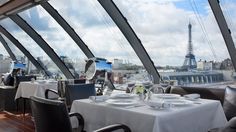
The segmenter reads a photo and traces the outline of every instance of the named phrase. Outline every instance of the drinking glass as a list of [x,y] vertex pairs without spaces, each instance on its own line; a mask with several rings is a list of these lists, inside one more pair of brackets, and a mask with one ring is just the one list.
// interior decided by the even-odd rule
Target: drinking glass
[[127,89],[129,90],[126,92],[132,94],[135,86],[135,83],[129,83]]

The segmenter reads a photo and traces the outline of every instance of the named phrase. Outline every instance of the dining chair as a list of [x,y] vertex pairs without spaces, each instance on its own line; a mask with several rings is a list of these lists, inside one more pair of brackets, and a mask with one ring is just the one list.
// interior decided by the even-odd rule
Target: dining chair
[[95,96],[96,94],[95,84],[68,84],[67,86],[66,84],[65,93],[65,97],[67,106],[70,107],[73,101],[79,99],[85,99],[90,97],[88,96]]
[[227,122],[225,126],[220,128],[214,128],[209,130],[208,132],[236,132],[236,117],[233,117],[233,118],[228,121],[230,122]]
[[230,120],[231,118],[236,116],[236,88],[235,88],[228,86],[227,86],[225,90],[225,93],[223,105],[223,109],[225,113],[227,120]]
[[31,101],[31,106],[32,114],[34,118],[35,124],[35,128],[37,132],[72,132],[72,129],[70,119],[69,117],[75,116],[79,122],[78,130],[79,132],[83,130],[84,124],[84,120],[82,116],[78,113],[69,113],[68,115],[68,111],[66,106],[63,102],[54,100],[45,99],[40,97],[32,96],[30,97]]
[[[78,113],[68,113],[68,111],[66,105],[62,101],[46,99],[40,97],[32,96],[30,97],[31,101],[31,104],[32,114],[34,118],[35,124],[35,128],[37,132],[71,132],[75,131],[80,132],[85,132],[84,127],[84,119],[82,115]],[[122,130],[125,132],[131,132],[130,128],[127,126],[123,124],[114,124],[98,129],[99,130],[94,130],[94,132],[111,132],[117,130]],[[77,118],[78,122],[78,128],[76,129],[72,129],[71,123],[70,121],[70,117],[74,117],[73,116]]]

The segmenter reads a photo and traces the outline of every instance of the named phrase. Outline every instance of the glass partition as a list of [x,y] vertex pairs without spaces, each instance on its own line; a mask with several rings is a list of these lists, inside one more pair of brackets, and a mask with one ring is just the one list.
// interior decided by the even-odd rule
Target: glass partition
[[[208,1],[202,0],[198,1],[194,0],[168,1],[141,0],[143,1],[135,0],[128,0],[124,1],[114,0],[115,3],[121,11],[141,40],[143,44],[164,80],[170,80],[179,85],[198,86],[203,86],[217,84],[215,83],[229,82],[233,81],[235,77],[233,67],[227,49],[220,31],[210,7]],[[234,12],[228,11],[235,14],[235,9]]]
[[30,37],[22,30],[11,20],[8,18],[1,21],[0,22],[1,25],[5,28],[26,48],[36,60],[40,63],[51,73],[51,77],[60,77],[65,78],[65,77],[59,69],[47,55],[36,43],[36,42],[31,39],[31,37]]

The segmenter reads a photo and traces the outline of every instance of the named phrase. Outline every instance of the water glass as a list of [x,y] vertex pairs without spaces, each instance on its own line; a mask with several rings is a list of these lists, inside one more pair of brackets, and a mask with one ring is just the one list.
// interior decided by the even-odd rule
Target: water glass
[[89,96],[89,100],[93,103],[97,102],[96,101],[96,96]]

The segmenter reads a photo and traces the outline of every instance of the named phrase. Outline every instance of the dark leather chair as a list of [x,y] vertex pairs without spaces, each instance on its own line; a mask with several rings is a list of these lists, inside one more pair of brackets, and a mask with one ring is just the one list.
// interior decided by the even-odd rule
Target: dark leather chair
[[[73,130],[71,126],[70,118],[69,117],[75,116],[78,120],[79,121],[79,125],[77,131],[80,132],[85,132],[84,129],[84,120],[82,116],[78,113],[68,113],[65,103],[64,103],[60,101],[51,100],[32,96],[31,99],[31,106],[32,112],[35,122],[35,127],[37,132],[72,132]],[[121,129],[125,132],[131,132],[130,128],[128,126],[121,124],[116,124],[108,126],[94,131],[97,132],[110,132]]]
[[230,120],[231,118],[236,116],[236,88],[234,88],[227,86],[225,90],[225,95],[224,100],[223,107],[227,120]]
[[[65,98],[63,97],[59,97],[58,100],[65,101],[68,107],[69,109],[71,105],[74,100],[81,99],[85,99],[90,97],[88,96],[95,96],[96,94],[95,84],[67,84],[65,87]],[[51,89],[47,89],[45,92],[45,98],[48,99],[49,99],[49,93],[58,94],[59,96],[58,91]]]
[[73,116],[77,117],[77,118],[79,122],[79,131],[82,131],[84,126],[84,120],[82,116],[80,114],[76,113],[68,113],[67,109],[64,103],[60,101],[50,100],[38,97],[31,96],[33,97],[29,98],[31,99],[31,108],[32,112],[35,122],[35,127],[37,132],[72,132],[72,129],[70,119],[69,117]]
[[73,101],[79,99],[85,99],[90,97],[88,96],[95,96],[96,94],[95,84],[68,84],[67,86],[66,84],[65,94],[66,102],[68,107],[70,107]]
[[86,79],[74,79],[74,84],[85,84],[86,83]]
[[16,81],[15,79],[15,85],[14,83],[15,88],[18,88],[19,83],[22,82],[27,81],[31,81],[31,80],[33,77],[36,81],[36,76],[17,76],[15,77]]
[[210,129],[208,132],[236,132],[236,117],[233,118],[227,123],[225,127],[219,128]]
[[131,132],[130,128],[128,126],[121,124],[113,124],[115,125],[111,125],[97,130],[93,131],[94,132],[111,132],[116,130],[123,129],[124,132]]

